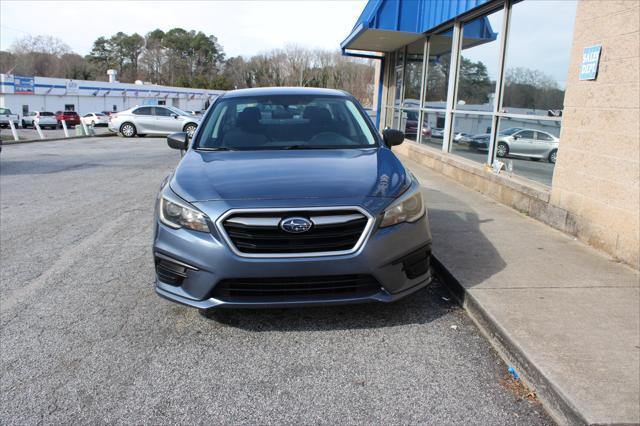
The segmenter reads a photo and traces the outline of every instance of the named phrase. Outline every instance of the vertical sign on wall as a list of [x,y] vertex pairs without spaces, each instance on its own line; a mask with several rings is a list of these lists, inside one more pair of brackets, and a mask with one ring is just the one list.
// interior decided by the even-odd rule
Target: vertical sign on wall
[[14,76],[14,94],[34,94],[34,77]]
[[601,49],[601,45],[597,45],[584,48],[579,78],[581,80],[595,80],[597,76],[600,55]]

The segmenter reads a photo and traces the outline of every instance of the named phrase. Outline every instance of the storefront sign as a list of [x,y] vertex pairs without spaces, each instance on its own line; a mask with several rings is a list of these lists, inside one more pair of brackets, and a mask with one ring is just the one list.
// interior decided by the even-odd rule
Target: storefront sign
[[34,94],[34,77],[14,76],[14,94]]
[[66,84],[66,94],[78,94],[78,88],[79,90],[78,84],[76,81],[72,80],[68,80]]
[[581,80],[595,80],[597,75],[598,68],[601,49],[601,45],[589,46],[591,47],[584,48],[579,78]]

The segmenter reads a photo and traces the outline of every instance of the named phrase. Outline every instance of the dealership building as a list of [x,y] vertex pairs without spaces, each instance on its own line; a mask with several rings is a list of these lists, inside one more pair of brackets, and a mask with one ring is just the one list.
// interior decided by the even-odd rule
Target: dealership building
[[92,112],[109,111],[121,111],[137,105],[169,105],[185,110],[203,110],[223,91],[164,86],[148,84],[139,81],[135,84],[116,82],[112,72],[110,82],[27,76],[0,74],[0,107],[8,108],[22,117],[29,111],[75,111],[82,115]]
[[574,236],[637,268],[640,262],[640,120],[639,116],[640,2],[633,0],[520,0],[370,0],[341,46],[344,54],[378,59],[377,121],[380,127],[400,128],[406,135],[405,143],[394,150],[526,214]]

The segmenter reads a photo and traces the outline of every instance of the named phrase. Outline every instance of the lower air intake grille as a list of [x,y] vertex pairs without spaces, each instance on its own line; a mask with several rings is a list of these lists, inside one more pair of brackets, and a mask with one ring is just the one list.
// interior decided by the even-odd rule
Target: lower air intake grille
[[224,301],[255,299],[272,301],[277,300],[299,300],[315,298],[326,299],[336,299],[348,297],[364,297],[377,293],[380,289],[380,284],[370,275],[340,275],[338,276],[300,277],[228,279],[220,281],[213,291],[212,297]]

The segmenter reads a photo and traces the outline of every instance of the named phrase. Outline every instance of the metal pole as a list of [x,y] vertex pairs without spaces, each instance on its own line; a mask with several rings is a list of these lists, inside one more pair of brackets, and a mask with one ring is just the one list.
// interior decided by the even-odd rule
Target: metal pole
[[89,136],[89,132],[87,127],[83,120],[79,120],[81,121],[81,125],[84,131],[84,134],[88,136]]
[[450,152],[450,145],[453,132],[453,122],[454,118],[453,113],[457,96],[456,91],[457,90],[456,86],[459,66],[461,32],[462,30],[460,21],[454,24],[453,33],[451,59],[449,70],[449,76],[447,96],[446,109],[445,127],[444,131],[442,151],[445,152]]
[[37,131],[40,138],[40,139],[44,139],[44,136],[40,127],[38,123],[37,123],[34,119],[33,124]]
[[64,132],[66,138],[70,137],[69,136],[67,125],[65,120],[61,120],[61,122]]
[[487,157],[487,164],[493,164],[495,157],[496,138],[499,132],[500,120],[497,115],[501,112],[504,88],[504,72],[505,58],[507,43],[507,34],[509,30],[510,17],[511,13],[511,4],[507,0],[504,5],[503,20],[501,28],[502,34],[499,49],[499,61],[494,100],[493,112]]
[[9,121],[9,123],[12,134],[15,141],[19,141],[19,137],[17,131],[13,122],[10,118]]

